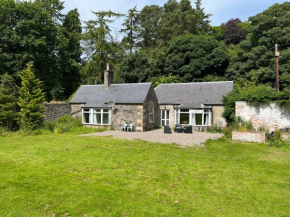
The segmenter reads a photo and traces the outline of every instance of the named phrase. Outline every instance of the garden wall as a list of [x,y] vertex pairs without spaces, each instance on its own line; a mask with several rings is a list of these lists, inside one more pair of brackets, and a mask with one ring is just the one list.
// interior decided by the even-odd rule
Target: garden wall
[[248,122],[251,121],[253,125],[253,126],[256,130],[261,127],[263,127],[268,130],[273,132],[275,129],[290,128],[290,108],[288,107],[283,107],[279,106],[274,103],[268,104],[263,104],[259,106],[255,106],[250,104],[250,103],[243,101],[237,101],[235,107],[235,111],[236,117],[240,117],[243,120]]
[[243,132],[233,131],[232,134],[232,140],[235,141],[250,142],[261,143],[265,143],[266,139],[265,132]]
[[67,115],[71,114],[71,108],[69,104],[70,103],[62,102],[53,102],[49,103],[44,103],[45,110],[44,115],[45,113],[45,121],[53,121],[65,115]]

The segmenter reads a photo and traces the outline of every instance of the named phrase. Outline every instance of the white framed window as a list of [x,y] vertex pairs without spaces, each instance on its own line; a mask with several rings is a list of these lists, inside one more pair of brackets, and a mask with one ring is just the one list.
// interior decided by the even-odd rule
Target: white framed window
[[96,108],[91,108],[89,109],[83,109],[83,124],[98,125],[110,125],[110,109]]
[[211,126],[211,121],[212,113],[210,109],[196,110],[198,109],[177,109],[176,112],[175,118],[176,118],[175,122],[176,124],[180,124],[196,126]]
[[154,105],[150,105],[149,110],[149,122],[152,123],[154,122]]
[[91,122],[91,113],[90,109],[83,109],[83,123],[86,124],[90,124]]
[[169,114],[170,116],[170,111],[168,110],[161,110],[161,126],[170,126],[170,118]]

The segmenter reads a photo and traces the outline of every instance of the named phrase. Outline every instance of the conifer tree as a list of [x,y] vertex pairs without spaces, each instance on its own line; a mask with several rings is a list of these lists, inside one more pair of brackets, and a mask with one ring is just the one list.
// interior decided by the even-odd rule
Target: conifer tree
[[11,129],[15,123],[16,111],[15,112],[17,97],[16,99],[15,92],[15,85],[12,76],[11,76],[7,74],[3,74],[5,75],[1,76],[0,83],[0,126],[6,127],[9,129]]
[[40,80],[36,78],[32,70],[33,63],[31,62],[27,64],[27,69],[23,70],[20,74],[21,80],[21,85],[19,88],[19,95],[18,104],[21,109],[19,115],[19,124],[22,129],[33,130],[39,127],[43,123],[44,117],[44,106],[42,105],[45,100],[44,93],[42,92],[41,85],[42,84]]

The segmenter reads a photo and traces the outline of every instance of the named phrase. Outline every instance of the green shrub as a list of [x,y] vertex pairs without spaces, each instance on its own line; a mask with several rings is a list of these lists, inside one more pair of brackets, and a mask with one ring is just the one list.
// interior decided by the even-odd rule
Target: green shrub
[[1,137],[5,137],[8,136],[9,132],[8,128],[6,127],[1,127],[0,125],[0,135]]
[[82,124],[81,118],[72,118],[71,115],[66,115],[52,122],[46,122],[44,128],[46,130],[52,133],[58,134],[69,133],[81,134],[97,132],[103,131],[106,129],[97,129],[88,127],[84,127]]
[[274,146],[279,148],[281,147],[283,147],[290,144],[282,139],[282,135],[280,130],[275,130],[275,132],[271,134],[268,134],[267,137],[268,141],[269,139],[270,145],[270,146]]

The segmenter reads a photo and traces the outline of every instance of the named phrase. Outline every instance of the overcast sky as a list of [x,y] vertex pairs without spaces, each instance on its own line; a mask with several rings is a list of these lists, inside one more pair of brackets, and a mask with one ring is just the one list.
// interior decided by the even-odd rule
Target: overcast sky
[[[243,21],[247,20],[249,16],[252,16],[263,11],[275,3],[282,3],[286,0],[203,0],[203,6],[208,14],[209,13],[214,14],[211,18],[212,22],[210,23],[213,25],[219,25],[222,23],[227,21],[232,18],[239,18]],[[140,10],[146,5],[151,5],[153,4],[162,5],[168,0],[65,0],[65,12],[72,9],[77,8],[81,16],[81,20],[84,21],[95,18],[91,12],[92,11],[107,10],[111,10],[115,12],[126,13],[130,9],[137,5],[138,9]],[[122,21],[118,21],[112,26],[118,30]],[[195,1],[196,0],[191,0],[193,6]]]

